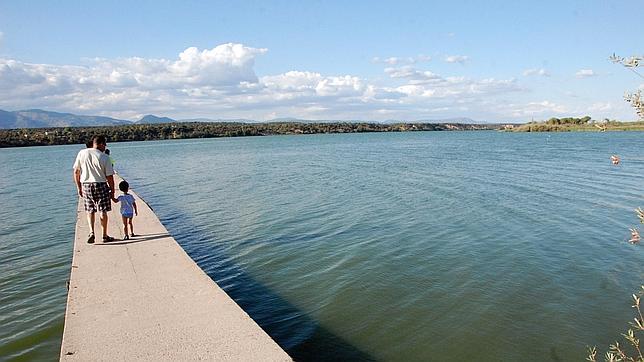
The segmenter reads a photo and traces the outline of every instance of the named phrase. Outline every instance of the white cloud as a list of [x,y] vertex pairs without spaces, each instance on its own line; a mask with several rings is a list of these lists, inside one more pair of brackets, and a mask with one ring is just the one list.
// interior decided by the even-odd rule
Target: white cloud
[[325,77],[318,73],[297,71],[291,71],[280,75],[262,77],[261,82],[266,88],[267,92],[277,95],[280,94],[290,99],[306,96],[337,97],[361,96],[365,90],[365,86],[361,80],[357,77],[348,75],[342,76],[335,76]]
[[395,65],[402,61],[402,59],[397,57],[390,57],[383,60],[381,61],[383,62],[390,65]]
[[[292,70],[280,74],[256,75],[254,67],[255,59],[267,53],[267,49],[247,47],[241,44],[225,44],[209,49],[186,48],[173,59],[152,59],[136,57],[115,59],[91,59],[84,66],[70,65],[32,64],[10,59],[0,59],[0,108],[10,110],[29,108],[43,108],[58,111],[105,115],[132,119],[148,112],[178,118],[208,117],[265,119],[288,116],[315,119],[352,119],[375,120],[381,117],[415,119],[463,116],[496,118],[513,116],[521,106],[509,107],[506,98],[525,90],[516,79],[472,78],[455,75],[446,76],[411,66],[409,58],[399,58],[398,65],[385,68],[386,79],[370,80],[350,74],[325,74],[303,70]],[[528,110],[539,111],[557,110],[555,106],[547,103],[528,105]],[[412,61],[426,59],[417,55]]]
[[420,54],[413,57],[390,57],[386,58],[376,57],[372,58],[372,63],[380,63],[389,65],[394,66],[404,64],[413,64],[431,61],[432,57],[427,55]]
[[540,76],[549,77],[550,75],[548,71],[542,68],[540,69],[530,68],[532,69],[526,69],[523,73],[524,76],[533,76],[535,75]]
[[189,48],[179,54],[178,60],[134,58],[112,59],[94,59],[86,66],[34,64],[8,59],[0,59],[0,107],[12,109],[27,107],[37,107],[58,109],[67,111],[82,110],[106,112],[111,114],[125,112],[132,109],[147,110],[165,109],[184,106],[188,110],[194,103],[194,97],[203,97],[203,101],[228,94],[242,94],[257,86],[258,79],[254,72],[254,59],[268,50],[248,47],[239,44],[224,44],[211,49],[200,51],[196,48]]
[[581,69],[575,73],[575,76],[578,78],[585,78],[597,76],[598,74],[591,69]]
[[531,111],[543,113],[544,112],[565,113],[568,111],[566,107],[561,105],[547,100],[539,102],[529,102],[526,107],[528,111]]
[[464,64],[465,62],[469,60],[469,58],[468,56],[460,55],[452,55],[444,57],[444,60],[449,63],[457,63]]
[[496,112],[503,113],[519,119],[533,118],[538,120],[554,116],[560,116],[569,115],[570,109],[563,105],[552,102],[548,100],[541,101],[536,101],[523,103],[503,102],[499,103],[494,106]]
[[611,103],[607,102],[599,102],[592,104],[588,109],[589,111],[594,112],[605,112],[610,111],[614,108]]
[[407,80],[407,84],[398,87],[396,91],[411,96],[434,97],[454,97],[467,95],[488,94],[488,95],[509,92],[514,92],[524,90],[517,84],[516,79],[499,80],[492,78],[474,80],[463,77],[443,77],[430,71],[422,71],[410,66],[395,68],[386,68],[385,71],[391,78]]
[[302,92],[313,91],[322,78],[322,74],[302,71],[289,71],[289,72],[273,76],[266,76],[261,78],[261,83],[270,89],[294,92]]
[[408,79],[410,83],[417,84],[432,83],[441,82],[445,80],[438,75],[433,73],[430,71],[420,71],[410,66],[404,66],[397,68],[385,68],[385,72],[392,78],[401,78]]
[[316,93],[321,96],[340,96],[344,97],[353,96],[360,96],[364,90],[364,86],[359,78],[357,77],[346,75],[347,76],[335,77],[327,77],[321,80],[316,87]]

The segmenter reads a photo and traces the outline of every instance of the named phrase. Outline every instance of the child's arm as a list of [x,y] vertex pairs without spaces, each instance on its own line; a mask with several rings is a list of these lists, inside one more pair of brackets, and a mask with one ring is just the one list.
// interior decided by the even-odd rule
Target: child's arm
[[134,200],[133,205],[134,211],[136,216],[138,216],[138,211],[136,202]]
[[115,203],[118,203],[119,201],[119,199],[117,198],[112,197],[112,201]]

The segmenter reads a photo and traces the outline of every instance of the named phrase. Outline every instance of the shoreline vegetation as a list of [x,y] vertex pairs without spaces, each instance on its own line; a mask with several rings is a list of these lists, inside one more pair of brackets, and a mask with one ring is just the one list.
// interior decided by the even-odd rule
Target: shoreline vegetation
[[497,130],[504,126],[499,124],[468,124],[446,123],[435,124],[425,123],[404,123],[388,124],[366,123],[307,123],[289,122],[267,123],[234,123],[224,122],[220,123],[202,122],[174,122],[172,123],[120,125],[112,126],[82,127],[61,127],[8,129],[0,130],[0,148],[76,144],[83,144],[95,134],[105,135],[110,142],[118,142],[181,139],[280,135],[347,133],[380,132],[438,131],[473,130]]
[[536,122],[531,122],[520,125],[505,125],[501,127],[501,131],[518,132],[588,132],[596,131],[600,132],[609,131],[644,131],[644,121],[630,122],[623,122],[605,119],[600,122],[593,120],[588,116],[578,118],[569,117],[565,118],[551,118],[546,121]]
[[385,132],[444,131],[460,131],[493,130],[509,132],[567,132],[640,131],[644,131],[644,121],[634,122],[624,122],[605,120],[599,123],[587,116],[582,118],[552,118],[546,121],[523,124],[474,124],[452,123],[395,123],[389,124],[354,122],[313,123],[289,122],[255,123],[211,122],[181,122],[103,126],[0,129],[0,148],[56,145],[83,144],[95,134],[103,134],[112,142],[207,138],[282,135],[348,133]]

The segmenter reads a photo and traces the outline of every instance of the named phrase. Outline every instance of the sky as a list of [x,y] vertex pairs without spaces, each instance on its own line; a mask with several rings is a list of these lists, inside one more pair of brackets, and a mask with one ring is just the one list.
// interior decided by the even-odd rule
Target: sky
[[33,108],[135,120],[148,113],[180,119],[198,118],[267,120],[290,117],[314,120],[413,121],[467,117],[482,122],[524,122],[546,118],[589,115],[596,119],[635,120],[636,114],[623,99],[625,92],[644,88],[644,78],[607,59],[614,53],[623,56],[641,56],[644,52],[644,5],[641,1],[375,1],[80,1],[26,1],[0,0],[0,109],[13,111]]

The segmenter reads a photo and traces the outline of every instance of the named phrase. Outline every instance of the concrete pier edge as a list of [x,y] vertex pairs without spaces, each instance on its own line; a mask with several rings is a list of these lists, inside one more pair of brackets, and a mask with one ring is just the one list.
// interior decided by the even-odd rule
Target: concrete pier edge
[[[86,241],[89,231],[82,201],[79,202],[64,329],[60,355],[60,361],[170,360],[291,361],[290,357],[209,277],[203,272],[166,230],[147,203],[132,192],[137,200],[139,215],[134,218],[134,230],[138,236],[124,241],[119,204],[112,204],[112,210],[109,214],[109,234],[118,240],[103,244],[97,213],[96,227],[97,241],[90,245]],[[122,179],[115,174],[115,184]]]

